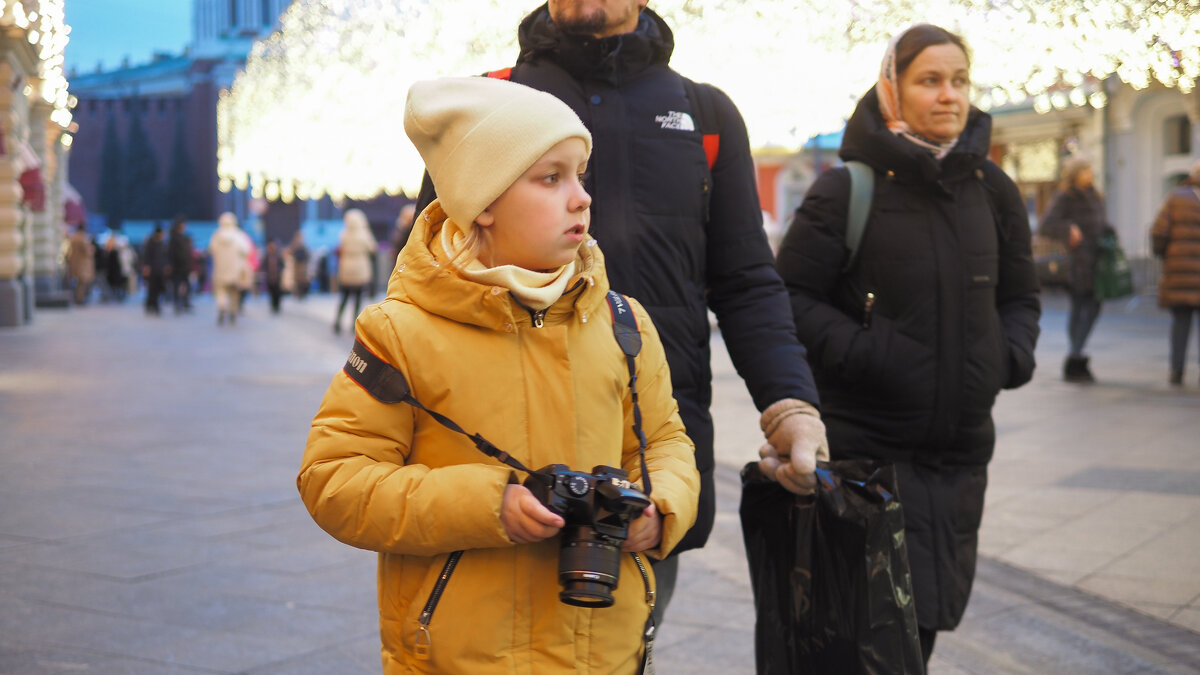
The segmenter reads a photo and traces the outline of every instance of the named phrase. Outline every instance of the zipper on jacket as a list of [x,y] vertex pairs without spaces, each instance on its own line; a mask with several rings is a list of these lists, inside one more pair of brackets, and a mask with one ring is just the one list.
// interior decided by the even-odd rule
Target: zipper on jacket
[[863,315],[862,320],[862,327],[865,329],[870,327],[872,316],[873,307],[876,297],[874,292],[868,292],[865,298]]
[[651,589],[649,578],[645,564],[638,553],[631,553],[642,577],[646,593],[645,597],[650,609],[650,614],[645,625],[643,638],[644,644],[644,651],[640,671],[641,675],[653,675],[654,671],[652,654],[653,650],[653,644],[655,637],[656,627],[653,617],[653,612],[656,605],[656,592]]
[[544,325],[544,318],[549,308],[545,308],[547,309],[535,310],[530,311],[532,325],[536,328],[542,328]]
[[703,215],[705,223],[709,222],[710,216],[710,189],[709,178],[703,178],[701,187],[702,195]]
[[420,660],[429,660],[431,649],[431,636],[429,628],[436,607],[463,552],[461,549],[450,554],[437,580],[418,619],[419,624],[414,647],[415,656]]

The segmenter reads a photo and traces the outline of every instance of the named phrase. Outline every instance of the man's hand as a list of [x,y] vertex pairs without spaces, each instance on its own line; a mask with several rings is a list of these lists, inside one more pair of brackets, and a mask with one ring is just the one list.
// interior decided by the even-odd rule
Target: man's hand
[[622,546],[622,550],[626,552],[639,552],[655,548],[660,544],[662,532],[662,518],[652,502],[637,518],[632,521],[629,527],[628,536]]
[[541,541],[555,535],[565,524],[562,518],[548,509],[526,488],[519,484],[509,484],[505,490],[500,517],[502,523],[509,537],[513,542],[521,544]]
[[809,403],[795,399],[784,399],[769,406],[759,422],[767,441],[759,452],[761,459],[759,465],[764,475],[778,482],[790,491],[802,494],[809,494],[816,488],[815,463],[829,459],[825,428],[816,409]]

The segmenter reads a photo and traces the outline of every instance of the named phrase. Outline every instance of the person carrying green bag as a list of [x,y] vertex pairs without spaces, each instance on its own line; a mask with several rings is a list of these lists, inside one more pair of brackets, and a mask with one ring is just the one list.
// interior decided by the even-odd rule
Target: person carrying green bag
[[1063,242],[1070,252],[1070,307],[1068,319],[1069,353],[1064,363],[1063,380],[1077,383],[1091,383],[1095,381],[1084,347],[1100,315],[1103,298],[1097,295],[1097,273],[1102,257],[1102,239],[1110,236],[1115,245],[1115,231],[1106,218],[1104,201],[1094,184],[1094,174],[1091,161],[1083,157],[1070,157],[1062,163],[1060,189],[1042,219],[1039,230],[1043,236]]

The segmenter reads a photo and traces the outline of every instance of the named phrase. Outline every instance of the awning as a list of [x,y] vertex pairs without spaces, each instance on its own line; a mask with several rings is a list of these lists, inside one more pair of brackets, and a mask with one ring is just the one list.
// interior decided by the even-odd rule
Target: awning
[[19,183],[24,191],[23,202],[32,212],[43,212],[45,208],[45,190],[39,167],[25,169],[19,176]]
[[64,208],[64,221],[66,225],[71,226],[86,224],[87,220],[87,214],[83,199],[79,192],[69,183],[64,182],[63,186]]

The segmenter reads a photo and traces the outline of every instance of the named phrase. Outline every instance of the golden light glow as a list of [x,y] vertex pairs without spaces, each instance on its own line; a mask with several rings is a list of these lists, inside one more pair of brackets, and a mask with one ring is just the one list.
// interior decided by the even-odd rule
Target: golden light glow
[[[887,40],[911,24],[931,20],[963,35],[971,46],[975,104],[983,108],[1029,101],[1040,112],[1076,106],[1102,107],[1108,103],[1102,82],[1111,75],[1138,89],[1156,82],[1189,93],[1200,76],[1200,0],[1125,0],[1117,3],[1086,0],[803,0],[654,0],[651,6],[673,27],[676,46],[671,64],[684,75],[719,86],[731,96],[745,116],[753,147],[799,148],[815,134],[839,129],[861,95],[874,83]],[[408,86],[418,79],[447,75],[472,75],[512,65],[517,55],[516,25],[536,3],[478,0],[466,11],[461,4],[419,0],[296,0],[282,18],[280,31],[254,46],[245,69],[218,103],[218,170],[222,189],[236,188],[286,200],[322,196],[366,198],[385,192],[416,194],[423,165],[404,133],[401,119]]]
[[[65,130],[72,122],[71,109],[74,103],[68,92],[68,83],[65,77],[64,51],[68,40],[69,28],[65,23],[64,0],[0,0],[0,28],[14,28],[23,31],[25,38],[35,51],[39,61],[37,77],[40,83],[36,93],[54,108],[49,118]],[[35,94],[34,90],[25,91],[27,97]]]

